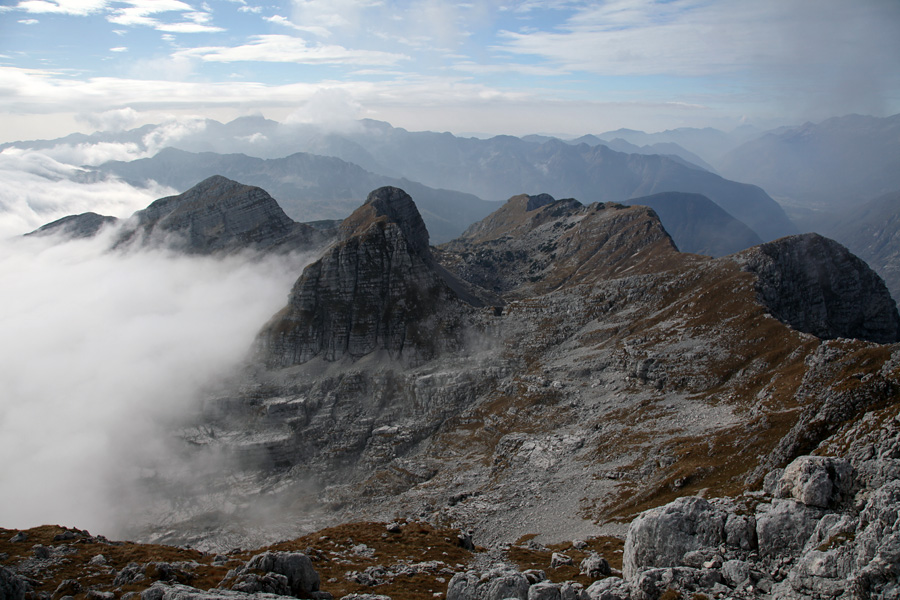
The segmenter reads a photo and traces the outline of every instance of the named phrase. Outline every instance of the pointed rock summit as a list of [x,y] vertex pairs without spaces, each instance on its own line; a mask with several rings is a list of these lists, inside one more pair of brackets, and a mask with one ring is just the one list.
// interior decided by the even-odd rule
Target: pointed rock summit
[[371,192],[362,206],[341,223],[341,231],[346,237],[362,233],[368,228],[376,224],[392,224],[399,228],[411,250],[429,255],[429,234],[425,224],[412,198],[403,190],[395,187],[387,186]]
[[465,286],[434,262],[428,243],[428,232],[411,197],[399,188],[383,187],[371,193],[364,204],[341,224],[342,239],[327,249],[321,259],[307,267],[291,292],[288,305],[268,323],[258,337],[258,346],[268,367],[282,367],[304,363],[318,357],[330,362],[345,358],[355,359],[377,351],[385,351],[391,356],[415,363],[433,356],[443,348],[455,346],[457,333],[463,327],[460,312],[466,305],[459,296],[465,296]]

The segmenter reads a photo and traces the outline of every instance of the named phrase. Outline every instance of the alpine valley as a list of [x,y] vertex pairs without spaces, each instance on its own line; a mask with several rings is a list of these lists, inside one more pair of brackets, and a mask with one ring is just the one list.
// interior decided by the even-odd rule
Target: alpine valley
[[[861,192],[869,202],[855,219],[837,217],[786,184],[778,193],[798,195],[785,209],[757,185],[733,182],[713,172],[780,177],[757,157],[771,144],[781,153],[797,138],[817,148],[840,134],[858,141],[878,123],[849,118],[735,139],[698,130],[652,135],[624,131],[567,141],[539,136],[479,139],[397,129],[369,120],[345,136],[304,128],[289,132],[262,118],[205,126],[207,134],[137,160],[83,166],[72,178],[83,183],[113,178],[139,186],[151,181],[179,190],[122,219],[87,212],[54,220],[28,236],[63,244],[74,238],[102,240],[111,255],[160,248],[187,256],[315,256],[301,269],[281,309],[260,325],[242,367],[206,387],[185,418],[167,424],[167,458],[140,465],[121,532],[134,542],[116,542],[77,528],[79,523],[0,531],[0,598],[188,600],[301,598],[497,600],[635,600],[723,598],[900,598],[900,318],[896,303],[896,212],[898,183],[888,171]],[[814,221],[893,277],[891,291],[872,267],[838,242],[806,229]],[[252,130],[270,144],[251,158],[232,143]],[[86,136],[56,145],[147,140],[147,128],[104,141]],[[878,225],[880,246],[863,233]],[[832,211],[841,190],[822,200]]]

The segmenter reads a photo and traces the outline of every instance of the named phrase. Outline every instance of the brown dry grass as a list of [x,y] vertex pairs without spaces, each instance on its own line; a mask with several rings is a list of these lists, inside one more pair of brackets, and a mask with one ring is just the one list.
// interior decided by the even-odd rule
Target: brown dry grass
[[[400,533],[388,533],[383,523],[353,523],[330,528],[289,541],[281,542],[261,549],[229,553],[230,562],[225,566],[212,566],[213,555],[186,548],[127,542],[108,543],[94,538],[53,542],[53,537],[67,529],[54,525],[42,526],[26,530],[28,541],[15,543],[8,541],[18,530],[0,529],[0,555],[7,554],[0,564],[12,567],[33,556],[32,548],[36,543],[48,546],[69,545],[77,551],[64,557],[61,565],[32,574],[36,582],[35,591],[53,593],[64,580],[75,579],[86,590],[114,591],[112,584],[115,575],[112,570],[93,566],[88,562],[100,553],[107,559],[107,566],[117,571],[134,562],[142,565],[153,562],[171,563],[196,561],[200,565],[192,570],[193,576],[180,582],[203,590],[215,587],[223,580],[228,571],[258,553],[268,550],[302,552],[309,556],[321,579],[321,588],[339,598],[352,592],[385,594],[397,600],[416,600],[433,597],[435,593],[445,593],[451,574],[434,572],[399,578],[388,584],[368,587],[346,580],[345,575],[350,571],[364,571],[367,567],[377,565],[390,566],[399,562],[443,561],[453,571],[460,571],[473,554],[459,546],[456,530],[437,528],[419,522],[403,522]],[[118,595],[130,591],[139,592],[151,586],[157,575],[152,567],[146,570],[147,580],[115,590]],[[360,542],[376,550],[373,558],[357,556],[349,550]],[[86,591],[74,595],[77,600],[86,598]]]

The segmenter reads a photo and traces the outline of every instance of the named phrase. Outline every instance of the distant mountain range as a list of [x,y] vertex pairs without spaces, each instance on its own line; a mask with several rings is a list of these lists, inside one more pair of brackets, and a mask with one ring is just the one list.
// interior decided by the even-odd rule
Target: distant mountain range
[[264,188],[271,193],[288,216],[299,221],[343,219],[355,209],[371,189],[388,185],[401,185],[417,194],[423,217],[433,231],[436,242],[446,241],[456,236],[472,222],[484,217],[495,209],[497,204],[484,201],[470,194],[448,190],[438,190],[407,180],[401,180],[372,173],[337,158],[298,153],[280,159],[262,159],[240,154],[195,153],[168,148],[153,157],[128,162],[116,161],[108,162],[95,169],[98,173],[117,176],[134,185],[144,185],[150,180],[184,191],[201,180],[214,175],[219,175]]
[[629,200],[626,204],[648,206],[655,211],[680,251],[718,257],[727,255],[762,243],[761,238],[742,222],[736,219],[703,195],[678,192],[665,192]]
[[[557,198],[578,198],[585,202],[635,202],[636,198],[669,192],[700,194],[752,230],[756,238],[724,228],[722,238],[734,238],[718,248],[690,237],[684,210],[703,212],[695,202],[656,208],[681,249],[717,255],[800,231],[827,231],[832,213],[900,188],[900,145],[897,141],[900,117],[881,118],[852,116],[765,132],[745,126],[729,133],[713,129],[685,128],[653,133],[622,129],[565,141],[547,136],[468,138],[435,132],[411,132],[380,121],[363,120],[336,131],[309,124],[283,124],[260,117],[243,117],[227,123],[200,120],[180,129],[171,125],[147,126],[126,132],[68,136],[59,140],[0,145],[43,150],[59,145],[126,144],[147,152],[164,143],[170,146],[149,159],[101,164],[87,178],[114,174],[138,186],[150,179],[182,191],[214,173],[269,190],[292,218],[302,221],[344,218],[371,189],[387,185],[406,189],[414,196],[436,244],[453,238],[508,198],[523,193],[547,193]],[[793,224],[781,207],[758,185],[782,198],[800,225]],[[721,221],[723,215],[705,215],[709,219]],[[737,183],[713,172],[749,183]]]
[[867,262],[884,280],[893,297],[900,300],[900,191],[895,191],[833,216],[821,226],[822,232],[845,245],[851,251]]
[[884,118],[855,115],[833,118],[817,124],[810,123],[769,133],[731,150],[716,165],[723,176],[759,185],[775,196],[788,198],[792,204],[808,207],[839,210],[851,203],[857,203],[900,189],[900,114]]

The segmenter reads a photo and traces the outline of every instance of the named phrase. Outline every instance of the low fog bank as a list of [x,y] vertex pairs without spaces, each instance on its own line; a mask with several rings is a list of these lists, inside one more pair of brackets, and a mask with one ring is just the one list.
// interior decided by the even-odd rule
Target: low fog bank
[[152,184],[145,188],[137,188],[115,178],[98,181],[78,181],[87,171],[77,166],[58,161],[45,152],[8,148],[0,152],[0,180],[3,184],[0,188],[0,238],[4,239],[32,231],[43,225],[68,215],[92,212],[115,217],[127,217],[137,210],[144,208],[158,198],[173,195],[179,192],[168,187]]
[[[62,242],[53,238],[17,238],[0,240],[0,452],[0,526],[23,528],[52,522],[114,536],[129,513],[122,500],[136,497],[143,465],[179,460],[169,441],[174,424],[191,413],[206,388],[235,371],[246,357],[257,330],[285,303],[290,287],[311,257],[232,256],[225,258],[187,257],[160,250],[124,253],[107,252],[111,230],[97,239]],[[184,470],[203,469],[200,463],[183,465]]]

